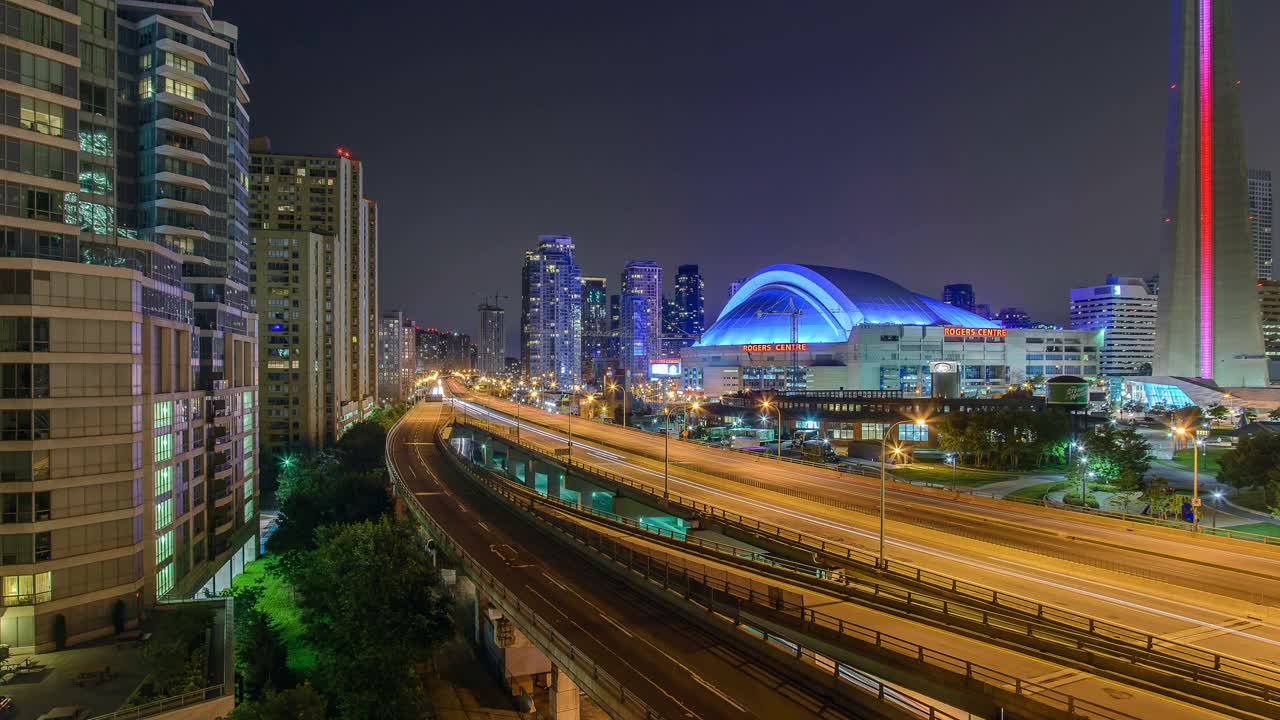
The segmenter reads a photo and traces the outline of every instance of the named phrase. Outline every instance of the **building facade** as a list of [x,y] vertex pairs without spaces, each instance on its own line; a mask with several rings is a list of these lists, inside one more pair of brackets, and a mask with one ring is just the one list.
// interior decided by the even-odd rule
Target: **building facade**
[[1271,170],[1247,169],[1247,181],[1251,237],[1253,242],[1256,278],[1260,280],[1273,280],[1273,191]]
[[1150,293],[1144,278],[1108,276],[1104,285],[1078,288],[1070,290],[1070,317],[1072,330],[1100,331],[1102,335],[1099,362],[1099,373],[1106,376],[1127,376],[1150,375],[1154,357],[1158,299]]
[[602,377],[605,370],[616,363],[616,344],[613,340],[611,329],[610,297],[607,291],[607,279],[603,277],[582,277],[582,376],[585,382]]
[[943,290],[942,301],[953,306],[972,313],[976,311],[977,304],[974,289],[971,284],[949,284],[944,286]]
[[662,334],[662,268],[654,261],[630,261],[625,265],[621,278],[620,347],[622,355],[620,362],[622,369],[630,371],[633,378],[645,378],[648,374],[650,361],[661,356],[659,340]]
[[[680,351],[686,385],[714,397],[748,391],[879,391],[930,397],[935,373],[957,374],[960,393],[968,397],[991,397],[1033,379],[1065,374],[1096,378],[1099,371],[1099,331],[1047,329],[1006,329],[989,320],[910,291],[882,277],[858,271],[828,267],[788,264],[769,266],[747,279],[697,345]],[[793,307],[800,310],[799,316],[783,311]],[[792,319],[796,322],[793,342]]]
[[[323,378],[324,444],[334,443],[347,429],[372,413],[377,392],[378,347],[375,340],[377,297],[376,253],[377,206],[363,197],[364,166],[343,149],[334,155],[287,154],[273,152],[269,138],[256,138],[252,141],[250,217],[251,233],[260,240],[280,231],[301,231],[315,233],[323,238],[323,343],[321,373]],[[282,382],[286,379],[277,371],[271,382]],[[258,297],[260,308],[268,298]]]
[[322,447],[325,436],[324,342],[325,322],[324,237],[311,232],[294,230],[258,230],[251,234],[250,287],[250,304],[258,313],[261,327],[259,364],[261,375],[261,455],[266,458]]
[[1200,377],[1227,386],[1259,387],[1268,385],[1268,370],[1263,347],[1258,297],[1255,286],[1246,281],[1256,276],[1256,258],[1251,235],[1242,125],[1230,3],[1225,0],[1180,0],[1174,3],[1173,59],[1169,89],[1169,118],[1164,219],[1165,245],[1159,299],[1159,322],[1154,373],[1159,376]]
[[[406,353],[406,321],[401,310],[389,310],[383,312],[380,318],[378,329],[378,353],[379,357],[378,388],[377,396],[380,403],[398,403],[405,399],[404,379],[406,374],[405,360],[407,356],[414,356],[414,353]],[[412,330],[412,323],[407,324]]]
[[522,274],[522,299],[521,344],[523,373],[533,381],[543,386],[572,388],[582,383],[581,361],[582,327],[581,270],[575,260],[575,248],[571,236],[545,235],[540,237],[537,249],[526,252]]
[[705,328],[705,283],[697,265],[679,265],[674,283],[674,298],[677,315],[675,333],[696,338],[700,337]]
[[476,369],[483,374],[494,375],[503,372],[505,366],[506,348],[504,322],[504,308],[486,303],[478,307],[480,318],[477,351]]
[[52,650],[59,616],[70,644],[113,633],[111,616],[118,605],[130,619],[162,597],[191,596],[235,554],[257,546],[257,321],[247,306],[248,250],[245,216],[247,77],[235,54],[239,30],[198,6],[181,3],[21,3],[7,3],[0,33],[5,74],[5,178],[10,202],[0,217],[0,386],[0,472],[4,485],[3,573],[0,641],[15,651]]

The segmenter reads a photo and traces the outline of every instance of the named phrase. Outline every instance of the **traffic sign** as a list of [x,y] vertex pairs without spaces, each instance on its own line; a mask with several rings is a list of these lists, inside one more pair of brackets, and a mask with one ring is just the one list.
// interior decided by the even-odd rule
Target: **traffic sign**
[[1202,507],[1202,499],[1198,497],[1192,499],[1191,505],[1195,507]]

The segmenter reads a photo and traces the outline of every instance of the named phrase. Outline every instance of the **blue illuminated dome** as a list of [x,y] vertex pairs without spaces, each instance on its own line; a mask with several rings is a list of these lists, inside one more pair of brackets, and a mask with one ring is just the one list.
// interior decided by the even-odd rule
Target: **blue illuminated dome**
[[703,335],[697,346],[737,345],[761,343],[783,343],[791,341],[791,308],[800,310],[797,341],[807,343],[846,343],[854,326],[874,324],[915,325],[949,325],[978,328],[998,328],[999,324],[937,300],[914,293],[881,276],[854,270],[813,265],[779,264],[767,267],[748,278],[731,298],[716,321]]

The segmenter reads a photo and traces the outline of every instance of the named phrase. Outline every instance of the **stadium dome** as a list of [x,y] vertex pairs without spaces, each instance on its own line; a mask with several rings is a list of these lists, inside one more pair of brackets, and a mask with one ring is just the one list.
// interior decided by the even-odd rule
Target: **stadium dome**
[[975,314],[908,290],[884,277],[860,271],[814,265],[778,264],[763,268],[746,280],[731,298],[716,321],[703,335],[696,347],[791,342],[791,308],[800,310],[797,341],[804,343],[846,343],[854,326],[875,324],[908,325],[950,325],[977,328],[999,328],[999,324]]

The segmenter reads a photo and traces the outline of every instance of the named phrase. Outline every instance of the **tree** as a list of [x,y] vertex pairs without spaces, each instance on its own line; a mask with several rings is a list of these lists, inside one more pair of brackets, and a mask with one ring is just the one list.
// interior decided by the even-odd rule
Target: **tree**
[[308,683],[297,687],[269,694],[262,700],[244,702],[234,708],[227,716],[227,720],[325,720],[327,716],[324,698]]
[[1280,435],[1264,432],[1250,436],[1242,437],[1236,447],[1222,456],[1219,462],[1218,481],[1238,489],[1260,486],[1264,491],[1264,500],[1269,507],[1280,503],[1280,474],[1275,471],[1280,465]]
[[276,530],[268,540],[267,547],[270,552],[284,554],[314,547],[316,530],[324,525],[373,519],[391,511],[392,505],[385,468],[362,470],[352,467],[341,456],[321,453],[306,459],[297,461],[282,475],[278,495],[280,512]]
[[1082,438],[1083,455],[1089,471],[1094,472],[1097,477],[1111,481],[1127,490],[1137,489],[1144,474],[1149,470],[1153,457],[1150,452],[1150,446],[1135,429],[1130,427],[1120,428],[1110,424],[1103,424],[1094,428]]
[[158,697],[165,697],[200,688],[204,683],[205,667],[203,647],[207,630],[212,626],[213,609],[207,605],[193,604],[174,607],[157,614],[157,625],[152,638],[142,652],[142,665],[149,676],[152,693]]
[[384,467],[384,459],[387,430],[378,422],[371,420],[365,420],[354,425],[342,435],[337,444],[339,451],[343,453],[348,461],[358,468]]
[[1215,422],[1225,420],[1231,413],[1230,409],[1216,402],[1204,411],[1204,416]]
[[410,525],[384,517],[378,520],[324,527],[317,534],[317,546],[288,571],[298,595],[305,637],[317,651],[315,679],[341,717],[357,720],[415,717],[416,711],[412,665],[429,657],[434,647],[451,635],[451,603]]
[[277,692],[292,688],[297,682],[288,666],[288,651],[281,637],[279,629],[259,606],[262,591],[259,585],[241,585],[230,591],[235,599],[236,663],[237,670],[244,679],[246,699],[262,700],[271,692]]

